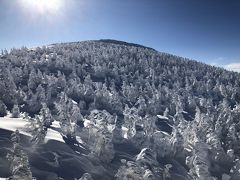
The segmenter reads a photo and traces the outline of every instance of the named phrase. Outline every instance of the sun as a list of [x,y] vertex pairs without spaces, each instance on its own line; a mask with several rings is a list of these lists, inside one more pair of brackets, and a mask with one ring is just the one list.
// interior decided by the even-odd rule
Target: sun
[[63,0],[20,0],[20,3],[23,8],[27,11],[37,15],[51,15],[58,14],[63,6]]

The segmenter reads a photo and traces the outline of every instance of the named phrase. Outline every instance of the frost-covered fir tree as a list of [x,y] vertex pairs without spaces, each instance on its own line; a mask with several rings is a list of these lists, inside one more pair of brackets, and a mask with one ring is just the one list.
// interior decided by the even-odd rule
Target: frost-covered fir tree
[[4,105],[3,101],[0,100],[0,117],[3,117],[7,115],[7,108],[5,104]]
[[43,143],[44,143],[45,137],[47,133],[47,128],[44,123],[44,121],[43,121],[41,116],[37,115],[31,122],[30,126],[27,128],[29,128],[32,135],[31,142],[34,145],[39,145]]
[[15,118],[19,118],[20,114],[20,112],[19,108],[17,104],[15,104],[12,110],[12,117]]
[[60,122],[61,130],[63,135],[68,137],[69,138],[73,138],[75,137],[76,123],[77,123],[75,118],[77,117],[75,116],[73,116],[73,119],[71,112],[73,108],[73,104],[72,100],[70,100],[64,92],[59,95],[59,102],[57,103],[55,103],[57,111],[58,111],[58,119]]
[[49,109],[50,108],[48,108],[46,103],[42,103],[42,107],[39,114],[40,116],[41,122],[43,125],[44,126],[47,128],[49,128],[51,125],[54,119],[53,118]]
[[24,152],[20,144],[20,135],[18,130],[17,130],[11,134],[11,140],[13,144],[13,146],[10,152],[7,156],[8,159],[11,163],[11,168],[12,176],[8,179],[17,180],[31,180],[33,179],[32,174],[29,163],[27,154]]

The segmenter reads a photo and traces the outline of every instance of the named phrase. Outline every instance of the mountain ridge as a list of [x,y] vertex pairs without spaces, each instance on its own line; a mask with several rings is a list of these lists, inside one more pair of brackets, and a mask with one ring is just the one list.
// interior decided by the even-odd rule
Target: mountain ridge
[[72,44],[77,43],[92,42],[100,42],[114,44],[129,46],[132,46],[144,48],[156,51],[158,51],[153,48],[149,47],[139,44],[128,42],[122,40],[108,39],[101,39],[97,40],[88,40],[82,41],[68,42],[52,43],[48,45],[52,46],[50,45],[65,44]]
[[[193,61],[210,66],[216,68],[222,69],[223,70],[230,71],[236,73],[240,73],[235,71],[234,71],[218,66],[205,63],[199,60],[186,57],[180,56],[179,55],[168,52],[165,52],[157,50],[151,47],[146,46],[141,44],[131,43],[133,42],[128,42],[123,40],[109,39],[101,39],[97,40],[89,40],[81,41],[67,42],[51,43],[48,45],[41,45],[44,46],[63,45],[66,44],[74,44],[88,42],[100,42],[113,44],[120,45],[130,46],[144,48],[155,51],[161,54],[165,54],[169,55],[174,56],[177,58],[184,59],[188,61]],[[33,49],[31,48],[30,48],[28,49]]]

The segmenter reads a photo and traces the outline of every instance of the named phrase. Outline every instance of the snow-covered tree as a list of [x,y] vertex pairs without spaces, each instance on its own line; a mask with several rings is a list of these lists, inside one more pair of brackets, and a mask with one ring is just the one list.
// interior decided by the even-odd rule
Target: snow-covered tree
[[50,108],[48,108],[46,103],[42,103],[42,107],[39,114],[40,116],[40,118],[42,122],[43,126],[46,126],[44,127],[49,128],[54,120],[49,109]]
[[38,114],[31,122],[29,126],[29,131],[30,131],[32,135],[31,142],[34,145],[38,145],[44,143],[45,138],[47,133],[47,128],[44,123],[43,119]]
[[15,104],[12,110],[12,117],[15,118],[19,118],[20,114],[20,112],[19,108],[17,104]]
[[71,112],[73,108],[73,102],[69,99],[65,93],[61,93],[59,97],[59,102],[57,103],[55,103],[57,111],[58,111],[58,119],[60,122],[60,123],[62,134],[70,138],[71,138],[75,137],[75,133],[76,123],[77,123],[74,115],[72,119],[72,115]]
[[27,154],[24,152],[20,144],[20,135],[18,130],[17,130],[11,134],[11,140],[13,144],[13,147],[10,152],[7,156],[8,159],[11,163],[11,168],[12,176],[8,179],[18,180],[22,179],[27,180],[31,180],[33,179],[32,174],[29,163]]
[[0,117],[5,117],[3,116],[7,115],[7,108],[5,104],[0,100]]

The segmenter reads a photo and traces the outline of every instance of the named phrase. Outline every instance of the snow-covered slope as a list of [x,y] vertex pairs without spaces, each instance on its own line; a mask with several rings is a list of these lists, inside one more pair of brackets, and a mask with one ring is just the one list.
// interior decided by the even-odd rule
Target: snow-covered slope
[[[154,49],[132,43],[112,40],[91,41],[55,44],[29,49],[13,49],[9,52],[4,52],[0,58],[0,177],[13,177],[45,179],[63,179],[72,180],[82,178],[101,180],[115,179],[119,180],[126,179],[175,179],[191,180],[240,179],[240,125],[239,121],[240,113],[240,74],[228,71],[184,58],[165,53],[158,52]],[[12,116],[21,118],[12,118],[6,114],[12,111]],[[21,117],[23,113],[27,114],[25,118]],[[20,167],[14,162],[20,162]]]

